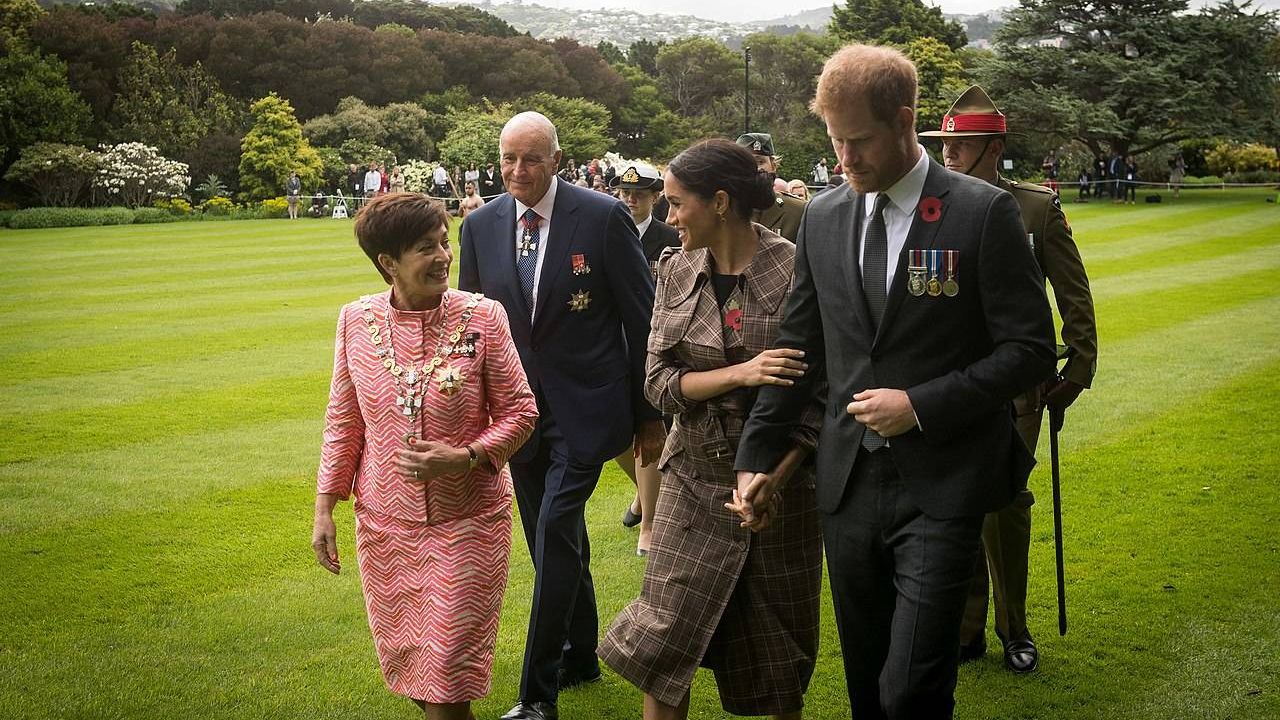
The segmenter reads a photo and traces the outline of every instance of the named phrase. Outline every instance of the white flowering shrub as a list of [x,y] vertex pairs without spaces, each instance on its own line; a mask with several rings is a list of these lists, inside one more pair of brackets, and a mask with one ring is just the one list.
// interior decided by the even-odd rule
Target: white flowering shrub
[[424,193],[429,192],[432,182],[432,175],[435,164],[421,160],[410,160],[400,165],[405,181],[405,188],[407,192]]
[[154,199],[184,195],[190,182],[189,171],[187,164],[164,158],[156,148],[142,143],[132,142],[112,146],[104,144],[100,148],[102,161],[93,184],[104,192],[111,203],[134,208],[150,204]]

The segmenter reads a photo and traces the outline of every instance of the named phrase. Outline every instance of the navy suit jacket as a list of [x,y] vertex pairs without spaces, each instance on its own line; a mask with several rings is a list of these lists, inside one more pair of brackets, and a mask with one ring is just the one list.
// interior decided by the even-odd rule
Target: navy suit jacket
[[[557,190],[538,288],[533,322],[517,277],[515,252],[516,202],[510,194],[501,195],[467,216],[461,229],[459,287],[495,299],[506,308],[512,335],[533,391],[542,400],[540,410],[556,421],[575,460],[600,464],[620,454],[633,440],[636,423],[662,417],[643,397],[647,340],[654,297],[654,284],[627,206],[607,195],[557,180]],[[517,462],[528,462],[538,445],[537,432],[512,459]],[[574,309],[573,297],[590,298],[583,309]],[[574,256],[581,256],[577,273],[574,267]]]
[[[1012,399],[1047,378],[1055,365],[1054,333],[1043,281],[1028,244],[1016,201],[1006,192],[988,183],[949,171],[931,160],[921,199],[934,198],[940,209],[937,215],[917,211],[896,266],[883,317],[875,333],[862,288],[859,250],[865,202],[848,184],[814,197],[806,210],[797,243],[794,283],[776,345],[803,349],[811,366],[824,358],[828,384],[827,413],[817,446],[818,505],[826,513],[836,512],[843,498],[865,429],[845,409],[855,393],[876,387],[906,390],[921,426],[890,439],[889,452],[916,505],[931,517],[944,518],[990,512],[1005,506],[1024,485],[1035,461],[1013,426]],[[769,472],[790,446],[790,431],[808,402],[814,378],[806,377],[790,387],[763,386],[744,430],[735,465],[738,470]],[[910,249],[958,249],[957,296],[909,295],[907,288]]]

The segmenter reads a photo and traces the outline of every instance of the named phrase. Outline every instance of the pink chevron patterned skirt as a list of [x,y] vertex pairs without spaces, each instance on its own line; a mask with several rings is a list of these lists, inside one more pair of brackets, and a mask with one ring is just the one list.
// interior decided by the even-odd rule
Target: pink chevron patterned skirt
[[392,692],[432,703],[456,703],[482,698],[489,693],[500,610],[507,578],[512,522],[510,500],[485,514],[432,525],[385,516],[356,507],[356,549],[369,623],[384,679]]

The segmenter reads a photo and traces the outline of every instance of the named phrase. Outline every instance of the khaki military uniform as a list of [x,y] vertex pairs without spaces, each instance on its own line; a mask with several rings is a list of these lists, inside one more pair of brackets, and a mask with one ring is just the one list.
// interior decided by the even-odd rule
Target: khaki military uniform
[[777,193],[773,207],[753,212],[753,221],[767,228],[773,232],[794,243],[796,242],[806,202],[798,197],[787,193]]
[[[1061,336],[1068,358],[1062,374],[1066,379],[1090,388],[1096,367],[1097,337],[1094,309],[1087,275],[1057,194],[1043,186],[1000,178],[996,185],[1011,193],[1020,206],[1027,237],[1040,267],[1052,289],[1062,322]],[[1008,507],[985,517],[983,534],[986,562],[978,560],[961,630],[961,645],[975,645],[983,636],[987,616],[989,579],[995,601],[995,622],[998,635],[1007,641],[1026,637],[1026,597],[1031,510],[1035,498],[1029,489],[1022,491]],[[1018,432],[1034,453],[1043,417],[1042,388],[1036,388],[1015,399]]]

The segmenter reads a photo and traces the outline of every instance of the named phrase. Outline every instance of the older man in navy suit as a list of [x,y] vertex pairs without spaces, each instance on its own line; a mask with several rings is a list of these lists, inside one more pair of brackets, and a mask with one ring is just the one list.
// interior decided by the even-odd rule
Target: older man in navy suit
[[538,430],[510,462],[521,519],[536,573],[519,700],[503,720],[556,720],[558,690],[601,677],[597,658],[598,624],[584,511],[604,464],[635,442],[641,465],[656,460],[666,437],[660,414],[645,401],[643,391],[645,355],[655,287],[629,210],[618,200],[556,179],[561,153],[555,126],[543,115],[527,111],[510,119],[500,135],[501,174],[508,192],[468,216],[462,228],[459,287],[498,299],[508,312],[513,337],[541,413]]

